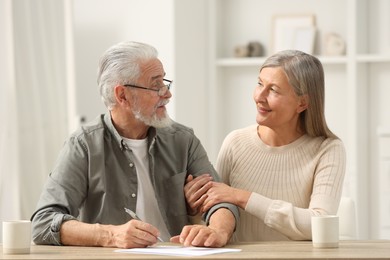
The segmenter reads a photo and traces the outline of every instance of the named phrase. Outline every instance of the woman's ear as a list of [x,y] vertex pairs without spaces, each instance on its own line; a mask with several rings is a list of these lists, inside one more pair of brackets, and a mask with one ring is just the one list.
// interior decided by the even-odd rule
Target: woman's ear
[[297,110],[298,113],[300,113],[304,111],[308,108],[309,104],[309,99],[308,95],[303,95],[299,97],[299,102]]

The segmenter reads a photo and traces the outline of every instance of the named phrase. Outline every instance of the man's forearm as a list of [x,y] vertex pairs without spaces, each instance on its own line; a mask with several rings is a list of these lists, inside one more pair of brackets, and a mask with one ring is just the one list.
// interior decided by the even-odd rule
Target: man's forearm
[[111,234],[109,226],[105,225],[95,224],[90,224],[84,223],[74,220],[64,222],[61,226],[60,233],[61,243],[64,245],[87,246],[113,246],[112,243]]
[[224,208],[221,208],[217,210],[211,215],[209,222],[209,227],[217,231],[225,236],[226,236],[226,244],[230,239],[235,229],[236,221],[236,220],[232,212],[228,209]]

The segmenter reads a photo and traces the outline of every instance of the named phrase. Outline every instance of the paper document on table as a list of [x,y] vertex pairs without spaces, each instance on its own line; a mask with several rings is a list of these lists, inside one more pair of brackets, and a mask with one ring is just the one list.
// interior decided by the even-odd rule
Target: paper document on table
[[114,251],[117,252],[123,253],[146,254],[155,254],[159,255],[178,256],[201,256],[213,254],[225,253],[236,252],[240,252],[242,249],[224,248],[217,248],[195,247],[171,246],[154,246],[152,247],[141,248],[123,249],[119,249]]

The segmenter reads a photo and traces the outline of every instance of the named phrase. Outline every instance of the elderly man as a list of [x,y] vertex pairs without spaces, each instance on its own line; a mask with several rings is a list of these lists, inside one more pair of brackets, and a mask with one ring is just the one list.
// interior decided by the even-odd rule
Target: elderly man
[[[134,42],[124,42],[113,46],[106,51],[101,59],[98,74],[98,82],[101,96],[109,112],[82,127],[67,140],[49,177],[32,218],[33,226],[33,241],[38,244],[97,246],[128,248],[149,246],[157,242],[160,237],[165,241],[179,242],[185,245],[216,247],[225,246],[234,231],[238,210],[233,204],[219,203],[202,216],[208,225],[190,225],[188,207],[183,190],[186,179],[196,177],[208,173],[210,179],[218,180],[218,176],[210,162],[202,145],[191,129],[175,122],[169,118],[165,107],[172,95],[170,89],[172,81],[165,79],[165,71],[154,47],[145,44]],[[133,218],[124,210],[126,207],[137,214],[139,219]]]

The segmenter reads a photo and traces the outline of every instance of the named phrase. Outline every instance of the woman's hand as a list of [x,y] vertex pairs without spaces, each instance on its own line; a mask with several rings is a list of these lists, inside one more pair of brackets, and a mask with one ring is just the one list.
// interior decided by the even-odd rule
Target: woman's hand
[[251,192],[234,188],[231,187],[223,183],[216,182],[212,182],[212,186],[208,190],[201,209],[202,212],[206,212],[208,210],[213,206],[219,203],[226,202],[233,204],[244,209],[245,209],[247,203],[250,196]]
[[204,174],[195,178],[191,174],[187,177],[185,186],[184,187],[184,193],[186,198],[187,206],[187,210],[189,215],[194,216],[200,212],[200,208],[204,202],[207,197],[207,193],[208,189],[212,186],[212,177],[208,174]]

